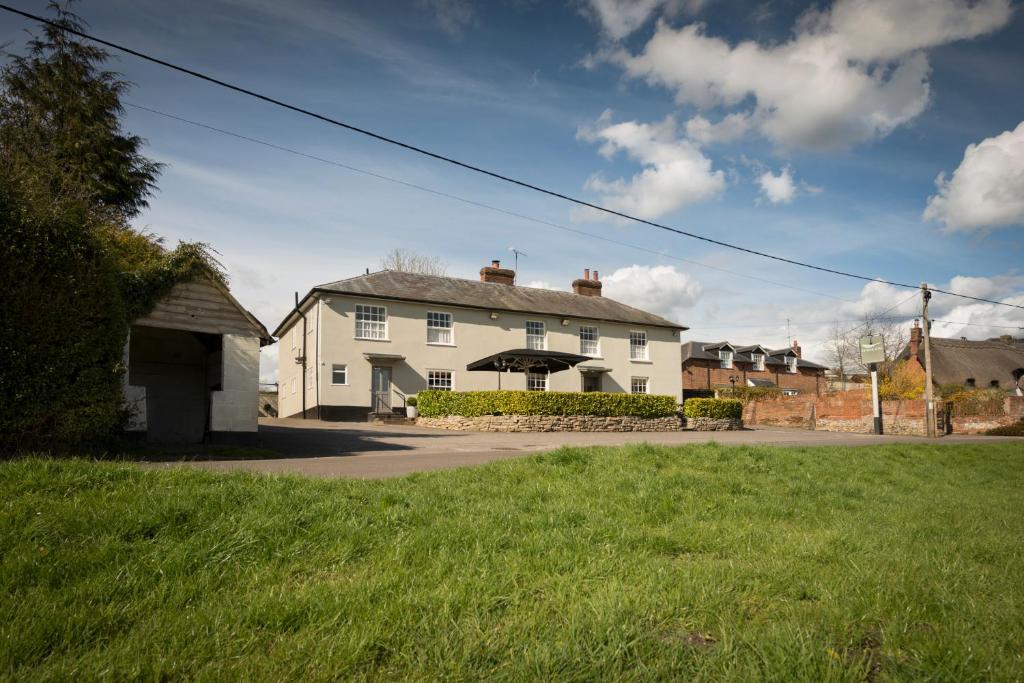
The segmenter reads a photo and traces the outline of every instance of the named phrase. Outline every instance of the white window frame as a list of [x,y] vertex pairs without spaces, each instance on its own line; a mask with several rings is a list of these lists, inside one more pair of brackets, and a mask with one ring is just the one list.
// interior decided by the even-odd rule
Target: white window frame
[[[331,371],[331,386],[349,386],[347,364],[332,364]],[[344,375],[344,382],[338,382],[335,380],[337,372],[341,371]]]
[[[589,356],[593,358],[601,358],[600,337],[600,331],[598,326],[594,325],[581,325],[579,329],[580,354]],[[588,331],[591,335],[591,339],[584,339],[584,331]],[[593,345],[591,351],[584,345],[589,343]]]
[[[389,341],[389,324],[388,320],[387,307],[374,304],[356,304],[354,313],[355,319],[355,326],[354,335],[356,339],[375,341]],[[374,325],[381,324],[383,337],[360,335],[360,323]],[[363,312],[359,309],[369,309],[370,316],[375,315],[372,309],[378,309],[383,312],[383,321],[371,320],[360,321],[360,314]]]
[[[547,333],[546,324],[542,321],[528,320],[525,322],[526,342],[526,349],[547,350]],[[541,330],[541,334],[531,333],[530,329],[531,325],[539,325]],[[539,342],[539,346],[536,345]]]
[[[427,345],[450,346],[455,346],[454,333],[454,317],[452,313],[440,311],[427,311]],[[431,339],[432,332],[436,332],[439,339],[443,331],[447,331],[448,341],[440,341],[436,339]],[[448,326],[441,326],[435,323],[446,318]]]
[[292,331],[291,338],[291,349],[298,349],[298,328],[297,324],[292,326],[291,333]]
[[[635,376],[631,377],[630,390],[630,394],[649,394],[649,377],[641,377]],[[642,382],[643,391],[638,391],[636,390],[639,382]]]
[[788,374],[796,374],[798,371],[798,359],[794,356],[786,356],[786,365]]
[[[454,373],[452,370],[436,369],[431,370],[427,370],[427,390],[454,391]],[[436,376],[442,375],[447,373],[447,386],[432,386],[432,380],[441,379],[443,384],[443,379]]]
[[[549,391],[549,374],[545,373],[540,373],[526,372],[526,383],[528,391]],[[535,383],[542,388],[531,387],[531,382]]]
[[765,371],[765,354],[761,353],[751,353],[752,367],[754,371]]
[[[649,339],[646,330],[630,330],[629,334],[630,336],[630,360],[634,362],[650,362],[649,343]],[[643,338],[643,345],[634,345],[634,334],[638,339]],[[642,350],[642,353],[637,354],[637,349]]]
[[291,393],[292,395],[296,394],[297,388],[297,382],[295,377],[291,377]]
[[734,365],[733,363],[734,353],[730,350],[723,349],[719,351],[720,368],[725,369],[733,369]]

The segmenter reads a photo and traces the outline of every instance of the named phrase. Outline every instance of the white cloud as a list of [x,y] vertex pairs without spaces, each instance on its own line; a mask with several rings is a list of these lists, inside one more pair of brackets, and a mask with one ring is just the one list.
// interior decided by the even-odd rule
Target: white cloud
[[603,278],[603,295],[641,309],[658,314],[670,319],[679,320],[682,312],[696,304],[703,291],[702,284],[688,274],[677,271],[674,266],[657,266],[633,265],[616,270]]
[[601,24],[604,34],[613,40],[621,40],[644,25],[661,9],[672,15],[682,10],[692,14],[697,13],[705,4],[707,0],[589,0],[587,6],[590,14]]
[[632,121],[612,124],[610,111],[605,111],[595,126],[582,128],[577,132],[580,139],[602,143],[600,153],[607,158],[611,158],[621,151],[644,166],[643,170],[628,180],[620,179],[609,181],[595,175],[586,182],[587,189],[603,194],[602,203],[608,208],[650,219],[656,218],[686,205],[716,197],[725,188],[725,174],[720,170],[712,170],[712,162],[694,142],[677,136],[675,120],[670,116],[659,123],[648,124]]
[[750,129],[752,125],[752,120],[750,115],[746,113],[733,113],[723,117],[720,121],[713,123],[706,118],[700,115],[695,116],[688,120],[686,124],[687,137],[703,145],[732,142],[744,136]]
[[550,290],[557,291],[563,291],[563,288],[556,287],[549,282],[544,280],[534,280],[526,283],[526,287]]
[[1004,26],[1012,13],[1007,0],[837,0],[830,10],[806,12],[797,23],[793,39],[779,45],[764,45],[750,41],[731,46],[726,40],[706,35],[704,25],[693,24],[677,29],[660,20],[652,38],[638,55],[621,49],[607,53],[605,58],[620,64],[628,75],[674,90],[680,105],[742,107],[752,96],[753,108],[742,111],[763,135],[782,146],[817,149],[840,148],[882,137],[918,116],[929,101],[929,65],[924,50],[958,40],[976,37]]
[[769,169],[758,177],[758,182],[762,196],[773,204],[789,204],[797,194],[797,188],[789,166],[783,168],[776,177]]
[[923,215],[923,219],[942,222],[948,232],[961,231],[965,232],[980,231],[1012,225],[1024,225],[1024,121],[1015,129],[970,145],[965,150],[963,160],[948,180],[943,172],[936,180],[938,194],[930,197]]

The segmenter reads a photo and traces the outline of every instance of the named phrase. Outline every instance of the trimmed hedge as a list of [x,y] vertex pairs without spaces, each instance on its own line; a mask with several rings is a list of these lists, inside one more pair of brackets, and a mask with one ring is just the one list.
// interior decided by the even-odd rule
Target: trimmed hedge
[[733,418],[742,419],[743,404],[740,400],[734,399],[692,398],[686,400],[684,404],[684,415],[688,418],[707,418],[718,419]]
[[512,415],[580,415],[603,416],[632,416],[648,418],[668,417],[677,414],[677,404],[674,396],[594,392],[555,392],[502,390],[496,391],[458,392],[442,391],[422,391],[417,394],[419,414],[424,417],[441,417],[453,415],[472,417],[497,414]]

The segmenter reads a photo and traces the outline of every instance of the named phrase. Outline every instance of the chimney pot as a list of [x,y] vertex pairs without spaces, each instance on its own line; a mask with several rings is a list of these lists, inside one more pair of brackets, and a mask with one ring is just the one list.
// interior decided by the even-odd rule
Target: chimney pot
[[593,280],[596,281],[594,282],[599,281],[599,275],[597,270],[595,269],[593,273]]
[[584,271],[584,275],[583,279],[589,281],[590,279],[590,269],[585,267]]
[[496,268],[500,268],[500,260],[494,259],[491,263],[492,267]]

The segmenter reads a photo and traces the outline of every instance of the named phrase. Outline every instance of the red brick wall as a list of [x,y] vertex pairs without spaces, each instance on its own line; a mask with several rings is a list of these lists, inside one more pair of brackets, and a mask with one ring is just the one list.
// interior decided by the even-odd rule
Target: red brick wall
[[783,367],[777,371],[771,366],[764,371],[759,372],[746,369],[747,364],[736,363],[733,369],[722,369],[718,360],[691,359],[683,363],[682,370],[683,389],[696,389],[711,390],[730,385],[729,376],[738,376],[737,386],[746,386],[747,379],[767,379],[783,389],[795,389],[804,394],[818,395],[825,391],[825,381],[823,371],[799,367],[797,373],[787,373]]

